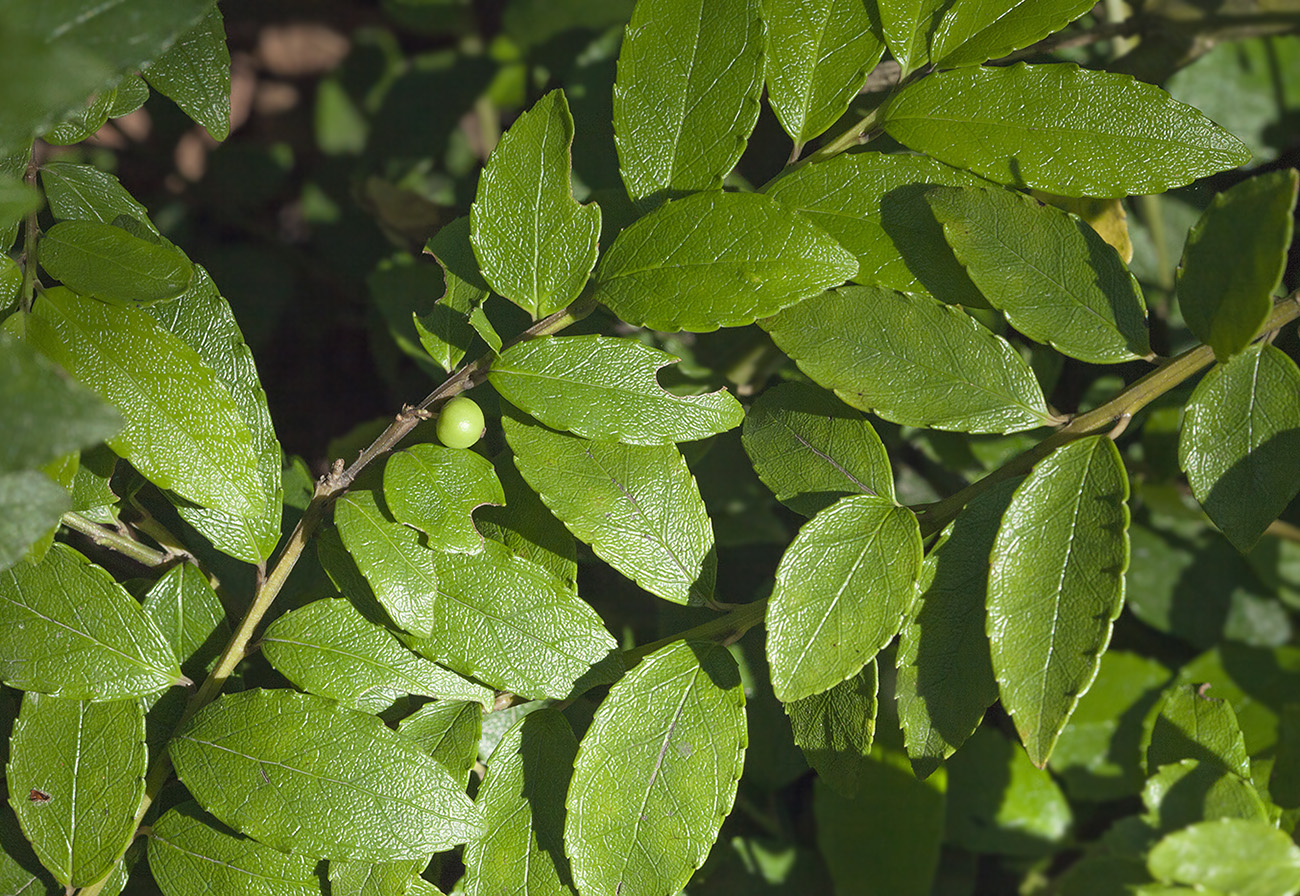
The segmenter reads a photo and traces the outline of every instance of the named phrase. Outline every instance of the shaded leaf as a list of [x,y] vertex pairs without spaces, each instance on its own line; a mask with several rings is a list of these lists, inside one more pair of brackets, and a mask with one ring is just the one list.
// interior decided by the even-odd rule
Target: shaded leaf
[[1148,770],[1152,772],[1160,766],[1188,759],[1216,765],[1249,781],[1251,773],[1251,765],[1242,733],[1230,704],[1205,694],[1210,688],[1186,684],[1173,687],[1168,691],[1152,725],[1144,759]]
[[1251,155],[1241,142],[1193,108],[1174,101],[1163,90],[1121,74],[1086,70],[1070,64],[1028,65],[1022,63],[1007,67],[962,68],[930,75],[899,91],[884,113],[884,129],[903,144],[958,167],[967,168],[1000,183],[1037,188],[1067,196],[1120,197],[1131,194],[1157,193],[1245,163]]
[[466,216],[456,219],[443,227],[427,242],[424,251],[435,258],[443,271],[444,293],[426,315],[413,314],[415,327],[422,346],[442,369],[449,372],[461,361],[473,342],[475,329],[470,322],[470,314],[481,306],[490,291],[479,270],[470,240],[470,218]]
[[202,806],[229,825],[277,849],[324,858],[386,860],[421,857],[476,838],[480,829],[480,816],[457,783],[438,764],[375,717],[346,708],[324,698],[289,691],[256,689],[219,698],[199,712],[173,739],[170,750],[178,775]]
[[231,628],[221,601],[202,571],[192,563],[181,563],[166,572],[149,590],[143,601],[142,610],[162,634],[188,675],[198,679],[218,655],[230,636]]
[[576,542],[561,522],[554,517],[532,488],[523,480],[515,466],[513,456],[506,452],[496,458],[495,467],[506,496],[505,506],[488,505],[478,516],[479,525],[485,536],[501,542],[514,554],[548,571],[569,590],[576,590]]
[[891,53],[902,69],[900,75],[909,73],[928,62],[930,35],[945,4],[942,0],[888,0],[877,3],[883,37]]
[[144,77],[152,87],[174,101],[191,118],[204,127],[216,141],[226,140],[230,130],[231,69],[223,19],[218,6],[212,5],[199,23],[181,37],[167,51],[144,70]]
[[177,297],[189,286],[195,267],[179,249],[140,238],[119,227],[88,220],[74,220],[57,223],[43,236],[41,247],[41,266],[75,292],[115,304],[148,304]]
[[481,736],[485,705],[481,702],[437,702],[426,704],[399,723],[398,731],[419,746],[449,772],[453,778],[463,785],[469,784],[471,770],[477,761],[478,745]]
[[724,647],[711,643],[679,641],[652,653],[610,690],[581,742],[568,795],[564,840],[579,891],[634,896],[677,892],[705,858],[734,799],[747,743],[743,691],[734,660]]
[[504,504],[505,494],[490,462],[473,452],[426,443],[415,445],[391,455],[384,467],[383,481],[385,501],[394,518],[425,533],[432,547],[461,553],[476,554],[482,550],[483,537],[474,526],[472,515],[474,509],[483,505]]
[[603,256],[596,270],[595,298],[628,323],[666,331],[685,330],[700,332],[749,324],[854,276],[857,261],[828,235],[783,205],[762,194],[707,192],[668,203],[623,230]]
[[1240,552],[1248,550],[1300,490],[1300,466],[1292,461],[1300,454],[1300,370],[1286,354],[1271,345],[1259,344],[1211,370],[1197,386],[1187,404],[1179,445],[1179,462],[1196,497],[1215,524]]
[[665,390],[657,381],[658,370],[678,362],[677,358],[631,339],[594,336],[546,337],[525,341],[505,351],[493,362],[488,379],[504,398],[553,429],[569,431],[589,439],[609,439],[631,444],[666,444],[701,439],[732,428],[740,424],[744,413],[737,400],[724,390],[698,395],[676,395]]
[[43,473],[31,471],[11,473],[0,473],[0,571],[20,562],[30,548],[58,526],[60,517],[72,507],[67,491]]
[[1128,565],[1128,479],[1117,449],[1108,437],[1093,436],[1068,444],[1038,463],[1016,490],[1003,517],[990,560],[987,621],[993,667],[1003,703],[1014,722],[1032,762],[1044,766],[1066,722],[1095,677],[1124,597],[1124,573]]
[[1199,762],[1193,759],[1184,759],[1158,767],[1152,766],[1152,773],[1142,790],[1142,798],[1150,819],[1159,826],[1159,831],[1165,834],[1201,821],[1222,818],[1236,818],[1265,821],[1269,820],[1269,812],[1255,787],[1246,779],[1226,769],[1218,762]]
[[856,796],[863,777],[871,778],[868,766],[876,722],[878,680],[876,663],[874,658],[855,675],[828,690],[785,705],[795,740],[809,763],[826,783],[846,798]]
[[762,324],[776,342],[817,383],[832,390],[849,405],[898,423],[969,432],[1013,432],[1052,423],[1040,388],[1028,364],[1006,341],[987,330],[964,312],[931,299],[873,287],[846,287],[806,300]]
[[932,61],[938,66],[949,67],[978,64],[1026,47],[1058,31],[1090,10],[1093,5],[1086,0],[1006,0],[957,0],[949,8],[935,30],[930,47]]
[[897,634],[911,601],[922,557],[919,528],[913,513],[880,496],[845,497],[804,524],[782,558],[766,613],[767,653],[776,698],[787,703],[825,691],[854,675]]

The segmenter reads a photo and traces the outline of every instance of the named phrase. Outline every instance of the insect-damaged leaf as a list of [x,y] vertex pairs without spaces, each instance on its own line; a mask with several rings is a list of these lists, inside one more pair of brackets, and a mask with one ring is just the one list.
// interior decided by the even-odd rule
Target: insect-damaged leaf
[[736,664],[726,649],[713,643],[680,641],[652,653],[610,690],[580,745],[566,804],[565,841],[578,891],[636,896],[677,892],[707,855],[734,800],[747,742],[743,690]]
[[1004,515],[990,559],[987,621],[993,667],[1003,703],[1015,723],[1031,760],[1043,768],[1066,721],[1095,676],[1123,601],[1125,571],[1128,564],[1128,479],[1117,449],[1109,438],[1095,435],[1059,448],[1038,464],[1017,489]]
[[224,822],[274,848],[321,858],[388,860],[426,856],[479,836],[481,817],[458,783],[434,760],[373,716],[343,707],[330,699],[289,691],[256,689],[222,697],[202,710],[176,736],[170,747],[177,773],[201,805]]
[[426,533],[431,547],[461,553],[476,554],[482,551],[483,537],[474,526],[472,513],[479,506],[505,504],[505,495],[491,462],[473,452],[426,443],[415,445],[392,455],[385,464],[383,476],[385,500],[395,519]]

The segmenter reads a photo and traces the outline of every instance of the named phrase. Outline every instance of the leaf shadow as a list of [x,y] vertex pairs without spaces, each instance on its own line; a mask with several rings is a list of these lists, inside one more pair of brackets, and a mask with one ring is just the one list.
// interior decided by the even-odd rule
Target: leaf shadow
[[[1253,547],[1270,523],[1285,510],[1300,490],[1300,473],[1295,461],[1300,455],[1300,428],[1279,431],[1233,464],[1214,484],[1202,504],[1210,518],[1240,552],[1245,553]],[[1277,471],[1291,471],[1291,482],[1279,482]],[[1260,471],[1274,471],[1261,478]]]
[[991,306],[972,281],[945,239],[943,228],[925,199],[925,194],[937,187],[933,184],[919,183],[897,187],[883,194],[880,200],[880,219],[882,228],[894,243],[908,269],[927,292],[944,303],[983,308]]

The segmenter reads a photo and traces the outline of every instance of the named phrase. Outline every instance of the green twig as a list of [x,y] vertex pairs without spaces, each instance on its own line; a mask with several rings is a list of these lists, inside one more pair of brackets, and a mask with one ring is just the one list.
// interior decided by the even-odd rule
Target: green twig
[[[27,215],[24,230],[24,244],[21,260],[23,271],[23,277],[19,296],[21,312],[28,313],[32,311],[37,280],[38,258],[38,246],[40,233],[37,209]],[[38,170],[34,147],[27,164],[24,180],[29,186],[36,187]]]
[[61,518],[62,524],[84,535],[97,545],[128,557],[143,565],[150,567],[163,567],[175,561],[182,555],[155,550],[130,537],[93,521],[76,512],[67,512]]
[[764,598],[735,608],[727,613],[692,628],[663,639],[625,651],[623,655],[626,667],[630,669],[651,653],[676,642],[687,640],[713,641],[728,644],[733,643],[764,619],[768,599]]

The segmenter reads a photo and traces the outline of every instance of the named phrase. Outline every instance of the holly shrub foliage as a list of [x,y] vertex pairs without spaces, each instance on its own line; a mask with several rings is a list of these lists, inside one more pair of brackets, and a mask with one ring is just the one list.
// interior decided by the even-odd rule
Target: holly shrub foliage
[[210,0],[0,3],[0,303],[0,665],[7,801],[0,830],[0,893],[117,894],[541,894],[814,893],[1295,894],[1300,888],[1300,658],[1292,623],[1300,598],[1300,405],[1295,278],[1285,282],[1298,180],[1282,151],[1294,146],[1300,50],[1287,9],[1228,4],[1211,15],[1150,0],[1129,15],[1082,0],[565,0],[519,0],[491,7],[390,0],[357,35],[353,55],[316,87],[315,141],[361,202],[320,188],[303,202],[309,225],[340,221],[370,274],[373,355],[402,394],[385,423],[347,435],[315,485],[303,459],[284,456],[251,348],[217,281],[185,254],[199,227],[155,215],[122,186],[105,151],[63,150],[147,102],[159,117],[182,111],[220,141],[230,133],[230,59],[222,13]]

